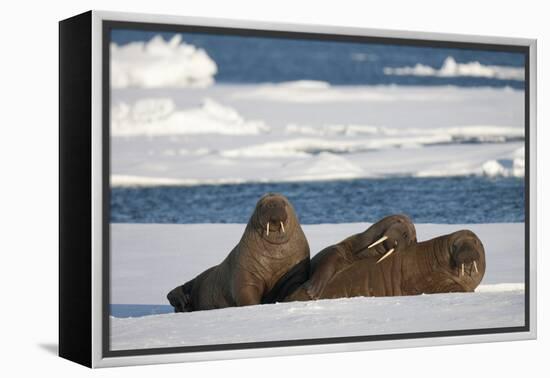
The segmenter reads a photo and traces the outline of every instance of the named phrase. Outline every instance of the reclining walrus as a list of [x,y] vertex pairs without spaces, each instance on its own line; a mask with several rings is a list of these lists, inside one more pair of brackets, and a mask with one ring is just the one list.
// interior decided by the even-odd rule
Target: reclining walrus
[[413,224],[406,215],[392,215],[384,218],[361,233],[353,235],[334,245],[328,247],[319,252],[311,261],[311,277],[295,294],[303,293],[301,300],[321,298],[326,286],[335,278],[362,260],[376,258],[382,260],[394,252],[403,250],[416,242],[416,232]]
[[177,312],[183,312],[268,303],[282,300],[309,278],[309,246],[292,205],[284,196],[276,194],[266,194],[259,200],[253,213],[239,242],[221,263],[205,271],[192,280],[168,292],[167,299]]
[[[371,244],[366,253],[357,254],[355,249],[345,253],[355,256],[363,256],[343,265],[343,269],[335,270],[332,266],[333,256],[341,254],[342,247],[346,245],[346,240],[322,251],[311,260],[312,271],[310,280],[285,299],[286,301],[366,296],[391,296],[457,292],[472,292],[479,284],[485,272],[485,255],[482,243],[474,233],[468,230],[463,230],[422,242],[416,243],[416,236],[412,237],[414,227],[406,217],[401,217],[402,223],[393,223],[388,227],[383,226],[387,218],[369,228],[365,233],[372,229],[388,228],[379,239]],[[397,238],[398,231],[408,229],[408,235],[402,234],[402,239]],[[376,247],[380,249],[374,253],[370,251]]]

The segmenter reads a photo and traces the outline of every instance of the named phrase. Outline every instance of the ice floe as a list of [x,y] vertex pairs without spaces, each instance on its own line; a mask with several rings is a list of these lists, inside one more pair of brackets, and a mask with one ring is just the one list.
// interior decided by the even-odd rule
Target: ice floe
[[111,59],[111,84],[113,88],[138,87],[147,88],[170,87],[203,87],[214,83],[214,76],[217,72],[217,65],[204,50],[182,41],[181,35],[177,34],[167,41],[158,35],[147,42],[134,42],[120,46],[114,43],[110,45]]

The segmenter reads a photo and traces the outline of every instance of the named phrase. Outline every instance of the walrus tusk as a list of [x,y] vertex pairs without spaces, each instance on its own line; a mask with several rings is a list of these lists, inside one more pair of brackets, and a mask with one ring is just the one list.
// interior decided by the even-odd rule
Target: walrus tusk
[[377,264],[386,258],[394,252],[396,250],[393,248],[391,249],[386,253],[376,262]]
[[285,231],[284,226],[282,220],[280,223],[282,232],[285,233]]
[[477,274],[478,273],[479,273],[476,262],[474,260],[473,262],[474,268]]
[[463,276],[465,274],[464,269],[464,263],[462,263],[461,270],[461,276]]
[[370,248],[371,248],[379,244],[388,239],[389,238],[385,235],[367,247]]
[[266,226],[266,233],[268,237],[269,235],[269,221]]

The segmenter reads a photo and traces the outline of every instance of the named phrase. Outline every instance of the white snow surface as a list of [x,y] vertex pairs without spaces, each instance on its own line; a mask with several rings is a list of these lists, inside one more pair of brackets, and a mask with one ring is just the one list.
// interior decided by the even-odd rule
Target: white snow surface
[[140,318],[111,318],[111,349],[116,350],[218,344],[357,336],[395,334],[519,326],[523,326],[524,296],[522,289],[504,292],[465,294],[438,294],[409,297],[391,297],[373,298],[363,297],[251,306],[247,308],[231,308],[189,313],[157,315]]
[[[487,267],[485,277],[475,293],[466,293],[374,298],[362,297],[304,302],[282,303],[186,313],[157,315],[135,318],[111,318],[111,348],[115,350],[261,341],[433,331],[520,326],[524,324],[524,251],[523,224],[486,224],[452,225],[417,224],[417,233],[420,241],[465,228],[473,230],[481,239],[486,249]],[[245,226],[241,224],[190,224],[186,225],[134,224],[111,224],[111,302],[115,304],[168,304],[165,297],[168,291],[192,278],[209,267],[219,263],[239,240]],[[371,225],[366,223],[303,225],[313,255],[323,248]]]
[[491,65],[484,65],[476,61],[465,63],[457,63],[453,56],[448,56],[439,69],[418,63],[412,67],[408,66],[404,67],[384,67],[384,74],[388,75],[411,76],[424,76],[447,77],[482,77],[503,80],[514,80],[521,81],[525,80],[525,75],[523,67],[515,67]]
[[522,91],[492,88],[361,86],[331,86],[324,82],[300,81],[280,84],[214,85],[208,88],[140,88],[114,89],[112,93],[111,129],[112,141],[112,186],[185,185],[227,183],[297,181],[371,177],[480,175],[522,177],[524,173],[524,99]]

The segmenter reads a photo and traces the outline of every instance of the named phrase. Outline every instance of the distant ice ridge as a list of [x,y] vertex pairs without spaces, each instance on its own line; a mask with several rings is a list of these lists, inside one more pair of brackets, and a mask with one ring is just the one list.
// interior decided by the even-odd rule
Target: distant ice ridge
[[430,136],[414,138],[382,138],[376,139],[372,138],[356,140],[335,140],[312,138],[301,138],[275,142],[270,142],[238,148],[220,151],[220,154],[225,157],[238,158],[260,158],[293,157],[297,158],[324,153],[339,154],[343,154],[365,152],[388,148],[398,148],[417,147],[423,145],[438,143],[439,141]]
[[520,67],[516,67],[489,65],[484,65],[478,62],[458,63],[452,56],[448,56],[440,69],[418,63],[412,67],[408,66],[404,67],[384,67],[384,74],[388,75],[409,76],[424,76],[447,77],[483,77],[504,80],[512,80],[523,81],[525,77],[524,69]]
[[431,143],[455,143],[466,142],[491,143],[506,142],[512,140],[520,140],[524,139],[524,130],[520,127],[501,126],[491,125],[481,125],[463,126],[440,128],[393,128],[381,126],[363,125],[350,124],[313,126],[308,125],[288,124],[285,130],[285,134],[296,134],[316,136],[328,136],[330,137],[341,136],[353,137],[358,136],[405,137],[409,140],[413,137],[432,137]]
[[111,117],[111,132],[113,136],[127,136],[146,135],[150,136],[192,134],[218,134],[235,135],[258,134],[270,129],[263,121],[247,121],[233,108],[223,105],[209,98],[204,99],[200,107],[188,109],[177,109],[173,100],[169,98],[148,98],[139,100],[132,104],[120,102],[112,106]]
[[177,34],[167,42],[159,34],[147,42],[134,42],[120,46],[115,43],[111,43],[111,84],[113,88],[139,87],[144,88],[173,87],[204,87],[214,83],[213,77],[217,72],[217,65],[204,50],[183,42],[181,35]]
[[[330,125],[322,127],[291,125],[286,126],[285,132],[290,135],[297,134],[312,136],[308,138],[297,138],[280,141],[263,143],[221,151],[221,156],[228,157],[268,158],[273,157],[302,157],[325,152],[341,154],[365,152],[389,148],[414,148],[426,146],[468,143],[502,143],[513,141],[523,140],[524,134],[523,128],[494,126],[471,126],[448,128],[433,128],[419,129],[415,128],[403,129],[378,127],[363,125]],[[363,139],[353,138],[338,138],[327,139],[322,136],[337,137],[335,136],[352,137],[363,136]],[[522,153],[518,152],[517,159],[523,159]]]
[[[410,87],[405,90],[401,87],[392,85],[386,86],[376,86],[354,85],[347,86],[333,85],[327,82],[310,80],[299,80],[287,82],[258,84],[246,87],[231,94],[231,99],[249,101],[259,101],[294,104],[325,104],[331,106],[348,103],[370,103],[372,107],[389,103],[396,104],[406,102],[423,103],[428,102],[436,104],[445,103],[460,103],[464,101],[462,93],[451,90],[443,90],[433,87]],[[487,91],[493,95],[497,94],[501,96],[503,92],[509,94],[522,93],[509,87],[494,89]],[[438,71],[428,66],[430,70]]]
[[371,101],[375,102],[384,101],[394,101],[394,96],[378,92],[375,90],[364,88],[357,90],[348,90],[331,86],[329,83],[323,81],[303,80],[294,81],[279,83],[271,83],[263,84],[252,90],[239,92],[235,93],[232,97],[236,99],[273,101],[278,102],[303,103],[327,103],[355,101]]
[[371,147],[368,142],[352,141],[343,141],[308,138],[302,138],[300,139],[294,139],[275,142],[270,142],[232,149],[221,151],[220,154],[225,157],[236,158],[287,158],[292,157],[296,158],[309,156],[316,153],[344,153],[362,150],[374,149],[374,146]]

